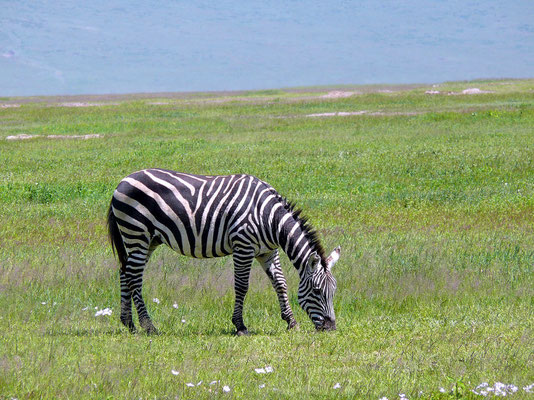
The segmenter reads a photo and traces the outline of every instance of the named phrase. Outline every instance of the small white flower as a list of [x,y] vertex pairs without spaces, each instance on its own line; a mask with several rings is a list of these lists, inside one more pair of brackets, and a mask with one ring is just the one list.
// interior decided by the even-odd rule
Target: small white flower
[[48,303],[44,302],[41,302],[42,305],[46,305]]
[[112,309],[108,308],[106,308],[104,309],[99,310],[95,313],[95,317],[97,316],[108,315],[112,315]]
[[197,384],[197,386],[200,386],[201,385],[203,381],[199,381]]
[[189,382],[190,383],[186,383],[186,386],[191,387],[195,387],[195,385],[194,384]]
[[265,368],[265,372],[268,373],[269,373],[273,372],[273,368],[270,366],[266,366]]
[[384,396],[385,397],[383,397],[378,400],[388,400],[388,398]]
[[341,387],[340,383],[336,383],[333,387],[333,389],[340,389]]
[[230,387],[225,385],[223,388],[223,391],[226,392],[230,392],[231,388],[230,390]]
[[261,384],[260,383],[259,388],[265,388],[266,385],[265,384]]
[[172,369],[171,372],[173,375],[178,375],[179,373],[179,371]]
[[161,301],[157,298],[153,298],[153,302],[157,304],[161,303],[159,302]]
[[256,373],[261,374],[265,374],[266,372],[264,368],[256,368],[255,371]]
[[441,393],[445,393],[446,391],[447,390],[442,387],[440,387],[439,390]]
[[173,308],[178,309],[178,307],[179,307],[177,303],[175,303],[177,302],[173,303]]
[[523,387],[523,390],[528,393],[534,393],[534,383],[531,384]]
[[215,380],[213,382],[212,380],[209,384],[209,385],[213,385],[219,383],[219,381]]
[[186,322],[185,318],[182,318],[181,321],[182,323],[186,323]]

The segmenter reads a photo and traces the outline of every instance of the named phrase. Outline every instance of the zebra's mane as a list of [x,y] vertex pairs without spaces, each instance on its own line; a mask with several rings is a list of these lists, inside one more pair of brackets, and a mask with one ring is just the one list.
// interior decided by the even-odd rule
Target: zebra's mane
[[317,252],[321,259],[321,263],[324,268],[326,268],[326,260],[325,251],[319,239],[318,234],[316,230],[305,216],[301,215],[302,209],[298,208],[295,203],[288,200],[284,197],[280,196],[282,202],[286,211],[290,212],[295,220],[299,225],[305,237],[308,241],[312,252]]

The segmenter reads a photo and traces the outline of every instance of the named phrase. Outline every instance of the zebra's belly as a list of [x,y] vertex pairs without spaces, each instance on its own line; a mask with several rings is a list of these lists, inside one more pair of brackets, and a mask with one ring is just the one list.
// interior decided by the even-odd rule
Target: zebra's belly
[[223,241],[211,242],[204,240],[201,235],[195,235],[194,240],[182,241],[174,239],[172,242],[162,235],[157,235],[160,242],[168,246],[178,253],[187,256],[197,258],[210,258],[223,257],[233,253],[232,247],[227,239]]

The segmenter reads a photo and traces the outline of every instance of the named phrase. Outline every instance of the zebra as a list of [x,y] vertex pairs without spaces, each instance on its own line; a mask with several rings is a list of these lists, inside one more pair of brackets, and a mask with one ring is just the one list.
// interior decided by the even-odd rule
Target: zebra
[[135,172],[121,180],[113,194],[108,211],[108,232],[112,248],[120,263],[121,322],[133,333],[137,331],[132,318],[132,299],[136,309],[140,325],[149,334],[158,333],[148,314],[142,295],[143,271],[148,260],[157,246],[164,244],[183,255],[198,258],[209,258],[233,255],[235,301],[232,321],[239,336],[249,334],[243,320],[243,303],[248,290],[251,265],[254,259],[260,263],[276,292],[280,304],[281,316],[291,330],[297,326],[288,298],[286,280],[281,268],[279,248],[283,249],[299,274],[298,303],[305,310],[317,330],[336,330],[333,298],[337,284],[330,270],[340,257],[340,246],[327,257],[315,231],[299,209],[283,197],[270,185],[254,176],[245,174],[210,176],[189,174],[162,169],[146,169]]

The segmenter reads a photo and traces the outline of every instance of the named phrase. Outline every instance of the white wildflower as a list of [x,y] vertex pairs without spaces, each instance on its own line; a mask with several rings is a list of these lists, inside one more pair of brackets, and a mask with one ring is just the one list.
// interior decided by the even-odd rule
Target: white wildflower
[[518,387],[512,384],[508,384],[497,382],[491,387],[487,382],[483,382],[475,388],[476,389],[471,390],[474,394],[484,396],[484,397],[493,392],[494,396],[505,396],[509,394],[512,394],[518,391],[520,389]]
[[195,387],[195,385],[193,383],[189,382],[190,383],[186,383],[186,386],[191,387]]
[[112,315],[112,309],[108,308],[106,308],[104,309],[99,310],[95,313],[95,317],[97,316],[108,315]]
[[340,389],[341,387],[340,383],[336,383],[333,387],[333,389]]
[[259,388],[265,388],[266,385],[265,384],[261,384],[260,383]]
[[388,400],[388,398],[384,396],[385,397],[383,397],[378,400]]
[[254,369],[256,373],[260,374],[271,373],[273,372],[273,368],[271,366],[267,366],[264,368],[256,368]]
[[486,382],[483,382],[474,389],[472,391],[474,394],[479,395],[486,396],[488,392],[487,392],[486,388],[490,385]]
[[223,391],[226,392],[230,392],[231,388],[230,390],[230,387],[225,385],[223,388]]
[[200,386],[201,385],[203,381],[199,381],[197,384],[197,386]]
[[181,321],[182,323],[186,323],[186,322],[185,318],[182,318]]
[[506,385],[500,382],[496,382],[494,386],[495,395],[498,396],[506,396],[507,392],[506,391]]
[[172,369],[171,372],[173,375],[178,375],[179,373],[179,371]]
[[178,309],[178,307],[179,307],[177,303],[175,303],[177,302],[173,303],[173,308]]
[[440,387],[439,390],[441,393],[445,393],[446,391],[447,390],[442,387]]
[[161,301],[157,298],[153,298],[153,302],[157,304],[161,303],[159,302]]
[[534,393],[534,383],[531,384],[523,387],[523,390],[528,393]]
[[42,305],[46,305],[48,303],[44,302],[41,302]]

